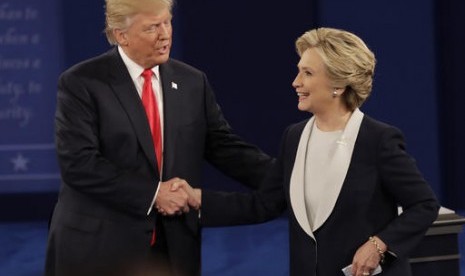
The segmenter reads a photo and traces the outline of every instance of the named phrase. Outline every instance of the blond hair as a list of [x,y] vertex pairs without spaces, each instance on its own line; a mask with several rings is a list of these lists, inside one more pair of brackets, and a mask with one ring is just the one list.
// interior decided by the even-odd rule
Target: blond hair
[[106,20],[105,33],[110,44],[115,45],[117,44],[116,38],[114,37],[113,30],[118,29],[123,30],[130,26],[132,17],[137,14],[149,11],[156,11],[160,10],[164,8],[168,8],[171,12],[173,5],[173,0],[106,0],[105,11]]
[[342,95],[343,100],[347,107],[351,110],[361,106],[370,94],[372,89],[372,85],[376,60],[373,53],[359,37],[349,32],[342,30],[330,28],[316,28],[305,33],[297,39],[296,44],[297,51],[300,56],[309,48],[314,48],[322,58],[329,78],[333,83],[334,87],[338,87],[345,88],[345,92]]

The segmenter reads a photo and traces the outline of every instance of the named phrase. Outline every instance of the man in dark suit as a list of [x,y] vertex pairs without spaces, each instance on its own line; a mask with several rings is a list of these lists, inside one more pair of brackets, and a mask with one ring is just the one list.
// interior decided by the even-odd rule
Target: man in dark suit
[[[234,134],[224,118],[204,73],[186,64],[169,58],[172,39],[171,16],[172,0],[106,0],[106,33],[110,43],[117,46],[108,52],[74,66],[62,74],[59,81],[56,117],[56,147],[62,175],[62,184],[50,226],[45,275],[200,275],[200,237],[197,210],[188,208],[188,195],[182,190],[170,190],[171,185],[177,182],[188,183],[194,187],[200,187],[203,159],[208,161],[226,174],[253,188],[257,187],[273,160],[254,146],[247,144]],[[156,98],[152,106],[145,104],[146,95]],[[158,216],[157,209],[161,210],[172,216]]]

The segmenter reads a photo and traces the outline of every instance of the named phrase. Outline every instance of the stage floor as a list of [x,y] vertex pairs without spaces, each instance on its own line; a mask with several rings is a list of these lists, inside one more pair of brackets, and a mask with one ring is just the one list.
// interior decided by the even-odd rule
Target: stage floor
[[[202,271],[202,276],[215,276],[220,275],[225,276],[288,275],[288,268],[287,221],[283,219],[277,219],[264,224],[232,227],[220,228],[203,228]],[[43,274],[44,257],[45,253],[47,230],[47,221],[33,221],[32,222],[10,223],[0,223],[0,274],[15,276],[37,276]],[[461,276],[465,276],[465,234],[463,230],[459,237],[461,257]],[[457,212],[464,217],[465,211]]]

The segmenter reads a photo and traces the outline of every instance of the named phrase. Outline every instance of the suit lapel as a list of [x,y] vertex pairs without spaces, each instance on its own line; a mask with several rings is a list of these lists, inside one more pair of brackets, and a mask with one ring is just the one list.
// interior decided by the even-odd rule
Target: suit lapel
[[177,118],[182,115],[183,110],[180,104],[182,101],[178,98],[182,96],[184,88],[183,84],[175,74],[172,61],[170,60],[160,66],[160,76],[163,93],[164,115],[164,144],[163,169],[165,177],[172,177],[169,172],[174,171],[174,167],[176,155],[174,153],[174,146],[176,139],[179,120]]
[[112,61],[109,70],[111,72],[110,77],[110,84],[124,109],[125,109],[133,127],[142,149],[157,174],[158,174],[156,158],[150,129],[143,105],[134,84],[124,63],[119,55],[116,48],[109,52]]

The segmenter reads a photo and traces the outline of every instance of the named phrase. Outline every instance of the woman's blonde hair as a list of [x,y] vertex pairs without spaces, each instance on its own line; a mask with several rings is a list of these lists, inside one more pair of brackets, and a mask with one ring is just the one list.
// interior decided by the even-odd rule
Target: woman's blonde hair
[[115,45],[117,44],[116,38],[114,37],[113,30],[115,29],[119,29],[123,30],[129,27],[131,23],[131,18],[135,15],[139,13],[143,13],[149,11],[160,11],[164,8],[168,8],[171,12],[173,5],[173,0],[106,0],[105,11],[106,20],[105,33],[110,44]]
[[359,37],[349,32],[342,30],[330,28],[317,28],[307,32],[297,39],[296,44],[297,51],[300,56],[309,48],[314,48],[322,58],[325,65],[328,76],[333,83],[334,87],[338,87],[345,88],[342,98],[347,107],[352,111],[356,108],[361,106],[370,94],[372,89],[372,85],[376,60],[373,53]]

